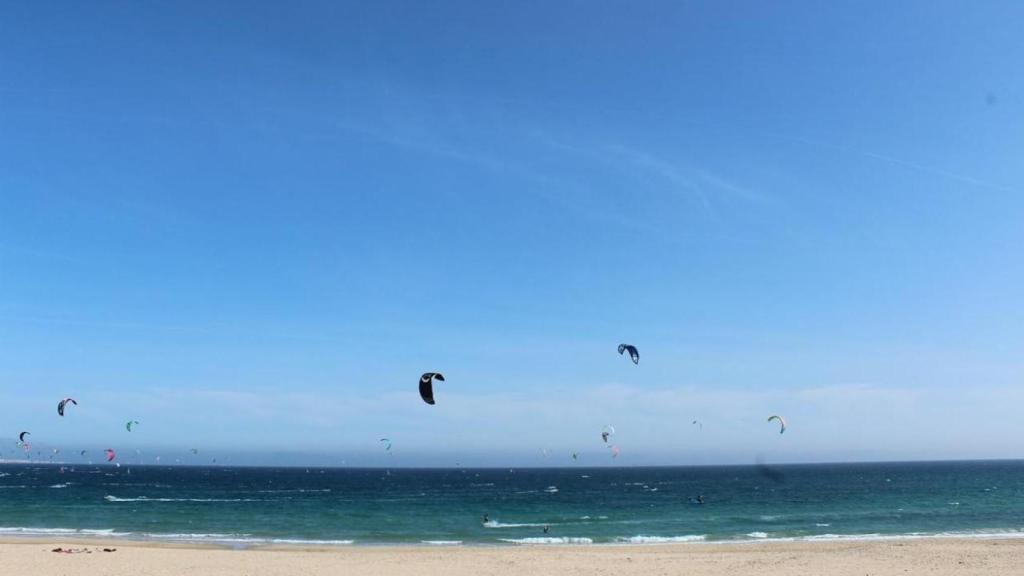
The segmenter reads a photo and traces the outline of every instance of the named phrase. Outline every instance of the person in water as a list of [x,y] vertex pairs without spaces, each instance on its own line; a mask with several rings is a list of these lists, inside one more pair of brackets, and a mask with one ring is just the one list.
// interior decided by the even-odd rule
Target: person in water
[[549,526],[545,525],[543,528],[543,533],[545,534],[549,534],[550,528]]
[[489,517],[487,513],[485,513],[482,518],[482,522],[485,524],[489,522]]

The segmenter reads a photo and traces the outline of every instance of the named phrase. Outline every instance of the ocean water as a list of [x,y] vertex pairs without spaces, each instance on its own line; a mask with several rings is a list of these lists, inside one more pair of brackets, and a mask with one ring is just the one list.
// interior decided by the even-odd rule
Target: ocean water
[[[464,545],[595,544],[676,542],[731,542],[801,539],[915,538],[942,535],[973,537],[1024,536],[1024,462],[972,462],[700,467],[513,469],[327,469],[212,467],[0,465],[0,535],[51,535],[215,542],[238,547],[265,544],[460,544]],[[703,506],[689,502],[703,494]]]

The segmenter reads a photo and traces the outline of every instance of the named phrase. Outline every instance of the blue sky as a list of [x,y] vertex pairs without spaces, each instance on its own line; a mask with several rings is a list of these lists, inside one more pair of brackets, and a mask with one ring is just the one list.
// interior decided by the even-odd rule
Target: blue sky
[[[623,464],[991,457],[1021,457],[1024,344],[1024,126],[1024,7],[1017,3],[871,2],[604,2],[518,3],[246,3],[114,2],[52,6],[6,1],[0,23],[0,415],[3,439],[31,429],[39,446],[113,447],[172,457],[194,446],[241,461],[376,464],[565,464],[574,449],[591,465],[612,463],[598,436],[603,424],[614,423]],[[446,373],[433,408],[419,401],[415,380],[427,369]],[[772,412],[787,415],[791,429],[781,438],[764,420]],[[639,367],[615,353],[620,341],[640,347]],[[67,394],[81,401],[59,420],[54,405]],[[381,435],[394,439],[393,456],[383,456],[376,442]],[[127,418],[143,422],[130,436],[123,428]]]

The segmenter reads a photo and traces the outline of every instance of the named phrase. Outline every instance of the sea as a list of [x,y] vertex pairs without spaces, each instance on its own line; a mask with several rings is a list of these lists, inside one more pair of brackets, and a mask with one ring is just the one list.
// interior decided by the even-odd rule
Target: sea
[[506,546],[562,544],[603,545],[687,542],[732,543],[775,541],[953,537],[988,538],[1024,536],[1024,461],[978,461],[960,462],[609,468],[421,469],[286,468],[0,464],[0,537],[22,536],[110,538],[157,541],[202,542],[234,547],[270,545],[493,545]]

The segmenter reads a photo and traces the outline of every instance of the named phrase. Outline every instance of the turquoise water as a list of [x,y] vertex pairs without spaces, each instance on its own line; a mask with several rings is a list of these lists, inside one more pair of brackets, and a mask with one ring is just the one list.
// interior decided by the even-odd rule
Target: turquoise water
[[[752,467],[579,468],[494,470],[232,468],[0,465],[0,534],[101,536],[164,540],[207,541],[242,546],[269,543],[377,544],[505,544],[666,542],[907,537],[955,534],[965,536],[1024,535],[1024,462],[952,462]],[[703,506],[689,501],[703,494]]]

